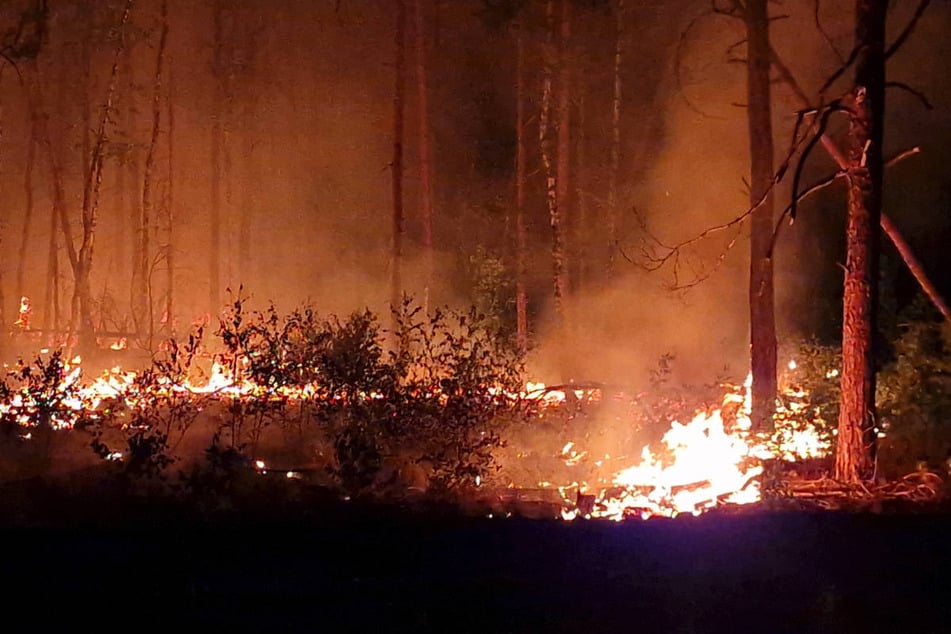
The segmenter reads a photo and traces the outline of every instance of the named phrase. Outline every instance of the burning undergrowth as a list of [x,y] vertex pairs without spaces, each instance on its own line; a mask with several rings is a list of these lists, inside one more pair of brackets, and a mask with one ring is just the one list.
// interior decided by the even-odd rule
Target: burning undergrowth
[[6,480],[91,469],[133,494],[180,496],[210,508],[228,508],[244,490],[268,489],[268,497],[308,487],[336,495],[381,500],[479,500],[488,511],[519,509],[508,502],[532,493],[568,518],[669,516],[759,501],[791,465],[815,465],[827,458],[834,439],[831,428],[790,366],[775,418],[776,431],[758,435],[750,426],[748,384],[719,381],[705,386],[672,386],[669,357],[661,358],[645,390],[591,383],[554,386],[526,383],[522,361],[515,348],[475,311],[435,310],[428,314],[407,299],[386,323],[369,311],[325,318],[308,306],[283,315],[273,308],[250,312],[240,297],[223,314],[212,338],[200,324],[184,339],[166,341],[147,367],[134,372],[114,367],[93,380],[83,375],[79,359],[67,360],[59,350],[14,365],[0,385],[0,475]]

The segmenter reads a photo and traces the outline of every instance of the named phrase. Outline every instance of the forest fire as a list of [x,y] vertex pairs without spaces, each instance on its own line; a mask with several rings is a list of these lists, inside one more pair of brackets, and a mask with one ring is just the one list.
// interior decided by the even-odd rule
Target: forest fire
[[[636,461],[620,455],[596,455],[584,447],[584,440],[566,442],[557,457],[569,468],[588,469],[603,475],[590,480],[542,482],[541,487],[558,489],[564,503],[563,518],[569,521],[579,517],[621,520],[630,517],[697,515],[716,506],[751,504],[760,500],[764,460],[793,461],[824,457],[831,445],[807,410],[808,395],[802,389],[788,388],[775,416],[776,428],[772,435],[753,434],[749,414],[750,379],[743,385],[728,385],[721,401],[716,407],[697,412],[688,422],[672,420],[659,446],[643,446]],[[28,386],[16,392],[0,409],[0,415],[30,429],[45,417],[54,430],[69,430],[80,420],[95,420],[103,409],[120,402],[132,411],[159,400],[184,399],[253,403],[277,399],[297,404],[328,398],[326,390],[316,383],[294,387],[261,385],[245,376],[239,368],[214,361],[209,374],[176,382],[162,378],[142,384],[140,373],[115,367],[88,381],[83,380],[80,357],[64,364],[61,381],[43,396]],[[544,384],[529,382],[523,392],[515,395],[495,388],[492,398],[532,402],[540,418],[561,411],[569,402],[598,404],[604,397],[604,389],[571,386],[548,390]],[[123,460],[123,451],[110,451],[102,456],[109,461]],[[257,473],[266,474],[265,461],[252,455]],[[59,395],[54,407],[49,402],[49,393]],[[383,396],[368,392],[362,398],[377,399]],[[444,407],[448,395],[440,394],[437,400]],[[482,476],[476,475],[477,488]]]
[[[576,502],[562,513],[569,520],[581,517],[620,520],[630,517],[674,516],[687,513],[695,515],[721,504],[741,505],[757,502],[761,499],[761,481],[764,461],[777,460],[789,462],[825,457],[832,443],[818,428],[819,421],[805,419],[807,394],[801,389],[787,388],[784,392],[786,404],[777,409],[775,430],[771,435],[753,434],[749,414],[750,377],[744,385],[728,389],[719,408],[699,412],[688,422],[672,421],[662,440],[662,448],[642,447],[639,462],[616,471],[605,481],[579,483],[558,489],[569,504],[573,495]],[[566,465],[575,465],[586,457],[570,444],[563,449]]]

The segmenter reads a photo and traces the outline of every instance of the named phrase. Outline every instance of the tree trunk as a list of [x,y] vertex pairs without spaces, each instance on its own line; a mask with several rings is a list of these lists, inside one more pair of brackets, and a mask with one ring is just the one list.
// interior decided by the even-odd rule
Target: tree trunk
[[[549,0],[546,4],[546,52],[544,56],[541,99],[539,121],[539,143],[543,169],[546,180],[546,199],[553,236],[552,253],[555,274],[553,278],[555,316],[557,321],[556,330],[563,325],[563,308],[561,302],[559,268],[562,264],[560,257],[560,223],[555,173],[552,161],[552,151],[549,131],[551,120],[551,102],[553,84],[554,32],[554,0]],[[556,243],[558,248],[559,257],[556,257]]]
[[561,5],[559,74],[556,93],[557,97],[556,111],[557,125],[557,152],[555,194],[555,207],[551,215],[553,267],[554,271],[554,297],[556,309],[565,334],[570,330],[564,305],[568,290],[568,276],[565,239],[565,223],[569,216],[570,176],[570,124],[571,100],[570,83],[571,79],[570,64],[571,0],[562,0]]
[[433,223],[433,206],[432,163],[430,153],[430,137],[427,84],[426,39],[425,21],[422,8],[423,0],[414,0],[415,26],[416,75],[417,81],[419,122],[420,196],[424,258],[424,308],[428,313],[434,272],[434,261],[432,227]]
[[402,248],[404,228],[403,187],[404,100],[405,84],[405,36],[407,16],[406,15],[406,0],[397,0],[397,13],[395,33],[395,61],[394,68],[395,80],[393,100],[394,113],[393,126],[392,187],[392,205],[391,292],[391,310],[396,311],[400,309],[402,298]]
[[213,69],[214,76],[213,81],[211,141],[211,169],[210,230],[209,267],[209,311],[214,315],[220,310],[220,295],[221,275],[220,271],[221,253],[221,206],[222,172],[223,128],[224,75],[225,69],[224,50],[224,8],[222,0],[215,0],[213,8],[214,36]]
[[35,115],[32,110],[32,104],[28,103],[30,123],[30,136],[27,147],[27,153],[23,176],[24,202],[24,221],[17,261],[16,276],[16,297],[19,302],[25,291],[25,276],[26,264],[29,252],[29,240],[34,210],[34,196],[33,173],[36,160],[37,133],[35,121]]
[[44,330],[59,330],[61,323],[59,276],[58,234],[62,232],[70,265],[74,270],[78,262],[78,257],[74,246],[72,232],[67,216],[62,168],[59,158],[59,153],[53,146],[52,136],[49,127],[49,116],[45,108],[45,102],[42,89],[43,85],[37,64],[33,60],[28,66],[26,74],[29,105],[38,141],[42,144],[48,160],[51,181],[52,197],[50,232],[48,251],[46,287],[44,306]]
[[844,289],[841,398],[835,466],[835,479],[854,483],[874,476],[876,434],[875,429],[875,398],[876,378],[873,342],[876,325],[882,182],[882,149],[884,102],[885,95],[884,46],[887,0],[856,0],[856,37],[855,84],[850,105],[849,120],[847,252]]
[[610,156],[611,160],[608,185],[607,200],[607,273],[611,277],[615,270],[615,264],[619,237],[618,232],[618,205],[617,186],[620,166],[621,136],[622,81],[621,76],[623,57],[624,0],[616,0],[616,24],[613,77],[612,122],[612,130]]
[[522,30],[517,32],[516,105],[516,157],[515,190],[516,216],[515,220],[516,230],[516,330],[518,347],[522,354],[526,354],[528,347],[528,331],[526,286],[527,268],[527,233],[525,219],[525,184],[526,176],[525,125],[524,66],[524,48]]
[[589,280],[588,258],[589,242],[593,220],[590,216],[586,193],[587,183],[587,160],[586,111],[585,88],[581,66],[578,63],[576,120],[574,127],[576,131],[574,189],[575,210],[572,225],[572,240],[575,246],[572,250],[571,261],[573,266],[571,276],[573,293],[581,293]]
[[773,268],[770,252],[772,239],[774,202],[771,190],[773,178],[773,137],[771,117],[769,24],[767,0],[746,0],[748,122],[751,166],[750,195],[751,206],[763,201],[753,214],[751,223],[749,297],[752,388],[752,405],[751,418],[754,430],[765,431],[771,429],[777,389],[777,351],[774,306]]
[[80,349],[89,349],[93,344],[93,333],[94,329],[92,311],[93,307],[90,276],[92,268],[99,200],[102,182],[108,128],[112,119],[114,98],[116,92],[119,67],[125,47],[125,28],[130,18],[133,0],[127,0],[117,30],[119,34],[110,75],[106,96],[102,106],[96,135],[83,190],[82,209],[82,239],[77,255],[77,262],[73,269],[74,275],[74,283],[73,310],[71,330],[78,333]]
[[161,8],[162,22],[159,45],[157,53],[155,73],[153,82],[151,135],[146,156],[142,195],[142,225],[140,251],[140,267],[143,272],[143,280],[145,284],[143,297],[148,300],[145,314],[148,349],[151,349],[154,332],[153,306],[150,300],[151,290],[150,270],[151,256],[150,234],[153,222],[153,188],[156,154],[161,129],[161,104],[163,67],[168,37],[167,0],[163,0]]
[[175,238],[174,229],[175,215],[174,182],[174,164],[175,156],[174,151],[175,127],[174,104],[174,75],[170,70],[167,100],[168,137],[168,153],[167,174],[168,180],[165,210],[165,242],[163,249],[166,267],[166,290],[163,320],[170,334],[174,334],[174,302]]

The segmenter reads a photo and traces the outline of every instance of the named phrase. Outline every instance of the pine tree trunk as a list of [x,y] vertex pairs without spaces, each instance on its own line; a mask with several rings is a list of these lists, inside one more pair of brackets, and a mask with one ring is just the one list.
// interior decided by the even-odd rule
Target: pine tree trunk
[[175,181],[174,167],[175,163],[174,142],[175,137],[174,94],[174,75],[170,71],[167,99],[168,137],[168,154],[167,173],[168,179],[165,212],[165,241],[163,248],[166,267],[166,290],[163,319],[170,334],[174,334],[174,284],[175,262],[175,235],[174,231],[175,213],[174,185]]
[[430,132],[428,106],[426,42],[425,23],[422,6],[423,0],[414,0],[415,26],[416,75],[417,81],[419,122],[420,197],[425,272],[424,293],[424,308],[428,313],[434,272],[434,261],[432,228],[433,222],[433,205],[432,162],[430,152]]
[[753,206],[763,198],[762,204],[753,212],[751,225],[749,297],[752,386],[752,421],[755,430],[771,430],[777,389],[777,359],[774,305],[773,268],[770,252],[772,239],[774,203],[771,190],[773,178],[773,144],[771,114],[769,22],[767,0],[746,0],[748,118],[751,170],[750,202]]
[[852,483],[871,478],[874,474],[876,433],[875,428],[875,400],[876,376],[873,343],[876,325],[882,182],[882,145],[885,90],[884,47],[887,0],[856,0],[856,40],[855,81],[849,113],[848,192],[847,248],[844,290],[841,397],[835,466],[835,479]]
[[391,309],[396,312],[402,304],[402,253],[404,226],[403,191],[404,96],[405,88],[405,58],[406,0],[397,0],[397,13],[395,33],[395,62],[394,66],[395,82],[393,100],[394,113],[393,126],[392,187],[392,235],[391,258],[391,286],[390,293]]
[[16,276],[16,297],[19,302],[25,291],[25,276],[26,264],[29,252],[29,239],[31,231],[34,208],[34,194],[33,175],[36,159],[37,133],[35,121],[35,115],[32,111],[32,104],[28,103],[30,126],[30,137],[28,141],[26,158],[23,177],[24,203],[24,221],[17,261]]
[[59,151],[54,148],[42,89],[43,83],[39,74],[39,69],[34,60],[29,65],[26,75],[29,104],[38,140],[42,145],[47,157],[51,180],[52,198],[50,232],[48,250],[44,319],[43,328],[48,331],[59,330],[61,322],[59,275],[58,233],[62,233],[70,265],[74,271],[78,263],[78,257],[73,241],[72,231],[68,221],[65,198],[62,167],[59,160]]
[[618,240],[618,205],[617,186],[619,174],[621,146],[622,71],[623,53],[624,0],[616,0],[616,23],[613,80],[612,116],[611,120],[612,130],[610,155],[611,159],[607,195],[607,271],[609,276],[614,275]]
[[225,71],[224,48],[224,9],[222,0],[215,0],[213,10],[214,45],[213,62],[214,81],[212,102],[211,149],[211,181],[209,253],[209,309],[214,316],[220,309],[220,295],[221,275],[220,271],[221,253],[221,197],[222,191],[223,111]]
[[565,334],[570,330],[564,304],[568,291],[568,276],[565,231],[566,222],[569,217],[571,139],[570,134],[571,117],[570,62],[571,0],[562,0],[561,5],[559,75],[556,93],[557,97],[556,111],[557,125],[557,151],[555,183],[555,205],[551,218],[555,308]]
[[153,189],[156,155],[161,126],[161,104],[163,67],[168,37],[167,0],[163,0],[161,9],[162,17],[162,25],[153,82],[151,135],[146,156],[142,195],[142,226],[140,252],[140,268],[143,273],[144,290],[143,297],[146,301],[146,311],[144,316],[146,321],[147,347],[151,350],[154,331],[153,305],[150,300],[151,288],[150,272],[151,250],[150,240],[153,222]]
[[518,347],[522,354],[526,354],[528,347],[528,330],[526,285],[527,269],[527,232],[525,220],[525,187],[526,173],[525,120],[524,69],[524,48],[522,31],[517,32],[516,105],[516,157],[515,190],[516,216],[515,220],[516,230],[516,330]]

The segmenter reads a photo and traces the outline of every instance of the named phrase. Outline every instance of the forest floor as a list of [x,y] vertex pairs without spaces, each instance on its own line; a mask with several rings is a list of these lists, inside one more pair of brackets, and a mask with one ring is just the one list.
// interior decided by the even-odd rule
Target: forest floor
[[[28,614],[36,626],[59,621],[117,626],[186,626],[192,631],[423,632],[916,632],[951,632],[951,508],[936,504],[882,512],[771,510],[763,505],[693,517],[610,522],[468,516],[448,508],[367,505],[312,497],[281,508],[263,507],[205,513],[148,499],[98,500],[91,493],[65,495],[36,482],[1,490],[4,604]],[[26,607],[25,600],[39,600],[40,609]]]

